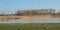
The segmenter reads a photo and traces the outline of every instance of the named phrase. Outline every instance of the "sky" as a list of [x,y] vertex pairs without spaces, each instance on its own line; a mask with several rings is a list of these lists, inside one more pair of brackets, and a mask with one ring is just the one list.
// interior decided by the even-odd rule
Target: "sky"
[[31,9],[41,9],[44,8],[42,9],[46,8],[46,9],[50,8],[57,9],[55,10],[60,11],[59,8],[60,10],[60,0],[0,0],[0,13],[4,12],[7,13],[14,13],[18,10]]

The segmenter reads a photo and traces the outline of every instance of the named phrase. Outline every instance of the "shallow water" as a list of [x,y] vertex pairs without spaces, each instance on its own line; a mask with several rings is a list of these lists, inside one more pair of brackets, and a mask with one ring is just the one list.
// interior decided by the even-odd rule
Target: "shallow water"
[[48,20],[44,19],[46,20],[16,20],[4,21],[0,21],[0,25],[2,23],[9,23],[7,24],[12,23],[60,23],[60,19],[46,19]]

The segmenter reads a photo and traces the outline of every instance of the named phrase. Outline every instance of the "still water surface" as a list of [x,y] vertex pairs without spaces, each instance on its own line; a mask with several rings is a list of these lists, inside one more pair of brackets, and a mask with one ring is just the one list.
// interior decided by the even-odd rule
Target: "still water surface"
[[45,20],[16,20],[4,21],[0,21],[0,25],[2,23],[60,23],[60,19],[49,19]]

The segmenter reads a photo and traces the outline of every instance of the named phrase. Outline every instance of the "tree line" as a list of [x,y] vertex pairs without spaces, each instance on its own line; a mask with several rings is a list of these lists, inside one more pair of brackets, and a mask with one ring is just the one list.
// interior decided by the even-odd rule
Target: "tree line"
[[55,9],[34,9],[32,10],[18,10],[14,13],[16,14],[4,14],[4,11],[1,15],[0,13],[0,16],[6,16],[15,15],[19,16],[30,15],[60,15],[60,12],[57,12],[57,14]]

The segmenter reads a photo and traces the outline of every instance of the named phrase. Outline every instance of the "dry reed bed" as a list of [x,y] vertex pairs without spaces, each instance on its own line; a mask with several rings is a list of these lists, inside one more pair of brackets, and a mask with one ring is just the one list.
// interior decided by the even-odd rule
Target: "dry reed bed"
[[28,20],[39,19],[50,19],[54,17],[50,15],[36,15],[34,16],[0,16],[0,20],[6,20],[13,19],[17,19]]

